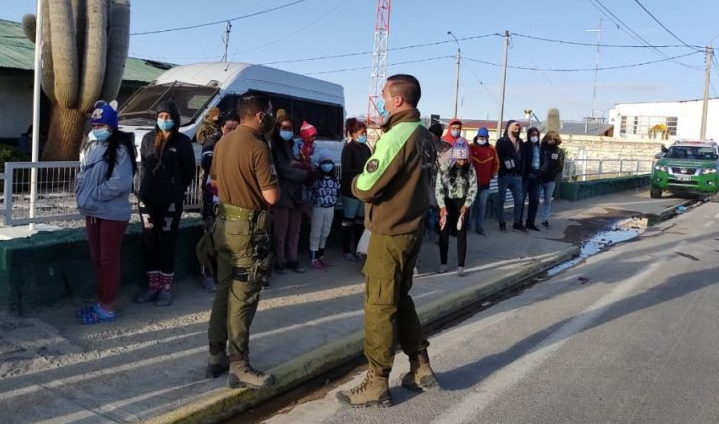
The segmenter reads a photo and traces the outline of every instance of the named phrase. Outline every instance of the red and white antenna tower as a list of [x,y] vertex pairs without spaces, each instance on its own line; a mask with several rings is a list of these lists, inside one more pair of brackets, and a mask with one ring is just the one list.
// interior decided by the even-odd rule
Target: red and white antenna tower
[[373,55],[372,59],[370,91],[368,103],[367,123],[368,127],[380,126],[383,120],[377,109],[377,101],[381,96],[382,89],[387,77],[386,72],[389,32],[391,0],[378,0],[377,6]]

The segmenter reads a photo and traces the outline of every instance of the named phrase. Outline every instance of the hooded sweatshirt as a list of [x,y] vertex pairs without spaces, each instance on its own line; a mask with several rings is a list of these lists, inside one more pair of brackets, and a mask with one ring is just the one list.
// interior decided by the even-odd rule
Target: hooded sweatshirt
[[[109,179],[107,174],[109,165],[103,157],[108,147],[108,143],[90,139],[80,156],[80,172],[77,177],[75,190],[78,208],[82,215],[97,218],[116,221],[129,221],[131,214],[129,195],[132,190],[133,174],[130,154],[123,143],[119,143],[115,165]],[[113,137],[130,137],[125,133],[115,130]]]
[[173,103],[166,102],[160,105],[158,112],[169,112],[174,122],[169,138],[158,153],[155,148],[155,140],[157,132],[161,130],[155,124],[155,128],[144,136],[141,144],[142,178],[138,195],[141,201],[147,204],[157,204],[181,201],[187,188],[190,184],[195,175],[195,159],[191,141],[187,136],[179,132],[180,121],[181,117],[177,108]]
[[471,161],[476,173],[478,186],[480,190],[489,188],[490,182],[493,176],[497,173],[499,165],[495,148],[487,142],[484,146],[477,143],[470,144],[470,151]]
[[498,177],[509,176],[521,176],[524,168],[524,158],[522,148],[522,142],[521,138],[517,137],[517,149],[515,149],[513,144],[508,135],[508,129],[510,125],[517,121],[511,120],[506,123],[503,137],[498,140],[496,144],[496,151],[498,156],[499,164]]
[[462,127],[462,122],[458,119],[455,118],[450,121],[447,132],[440,138],[444,141],[448,143],[453,146],[457,139],[463,138],[461,136],[461,128],[460,131],[460,135],[459,137],[455,137],[451,135],[452,128],[451,130],[452,125],[454,125],[458,124]]

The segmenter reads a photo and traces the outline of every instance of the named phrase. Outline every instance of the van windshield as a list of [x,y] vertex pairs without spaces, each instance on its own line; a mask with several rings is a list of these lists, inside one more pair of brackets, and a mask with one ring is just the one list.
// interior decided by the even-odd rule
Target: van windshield
[[713,161],[717,160],[717,155],[713,147],[687,146],[672,146],[664,157],[678,159],[707,160],[711,160]]
[[156,119],[158,105],[165,101],[173,101],[178,107],[181,117],[181,125],[187,125],[195,120],[218,91],[218,88],[176,82],[168,84],[144,86],[134,93],[121,107],[119,113],[120,124],[129,125],[153,125]]

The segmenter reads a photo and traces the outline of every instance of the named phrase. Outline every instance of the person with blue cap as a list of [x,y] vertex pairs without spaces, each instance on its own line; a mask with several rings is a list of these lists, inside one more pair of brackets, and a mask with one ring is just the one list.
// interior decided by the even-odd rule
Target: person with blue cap
[[479,130],[470,147],[470,153],[471,161],[477,175],[478,194],[471,209],[472,220],[474,223],[475,232],[480,235],[486,235],[483,226],[487,201],[491,179],[495,177],[497,173],[499,165],[496,152],[493,146],[489,145],[489,133],[486,127],[479,128]]
[[115,317],[114,305],[118,296],[120,281],[120,255],[122,242],[131,214],[129,196],[132,190],[133,178],[136,171],[135,148],[131,136],[127,133],[118,130],[117,102],[97,101],[90,119],[92,131],[80,154],[80,170],[76,180],[76,192],[78,209],[85,218],[87,236],[96,282],[98,301],[94,304],[76,311],[76,316],[81,324],[96,324],[113,321]]

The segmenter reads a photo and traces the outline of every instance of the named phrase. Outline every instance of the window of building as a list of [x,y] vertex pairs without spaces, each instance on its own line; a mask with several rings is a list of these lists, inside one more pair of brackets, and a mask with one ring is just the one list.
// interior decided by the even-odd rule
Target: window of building
[[620,136],[633,135],[637,135],[643,137],[648,137],[651,130],[657,126],[666,126],[669,135],[676,136],[677,133],[678,117],[648,116],[626,116],[622,115],[620,118]]

